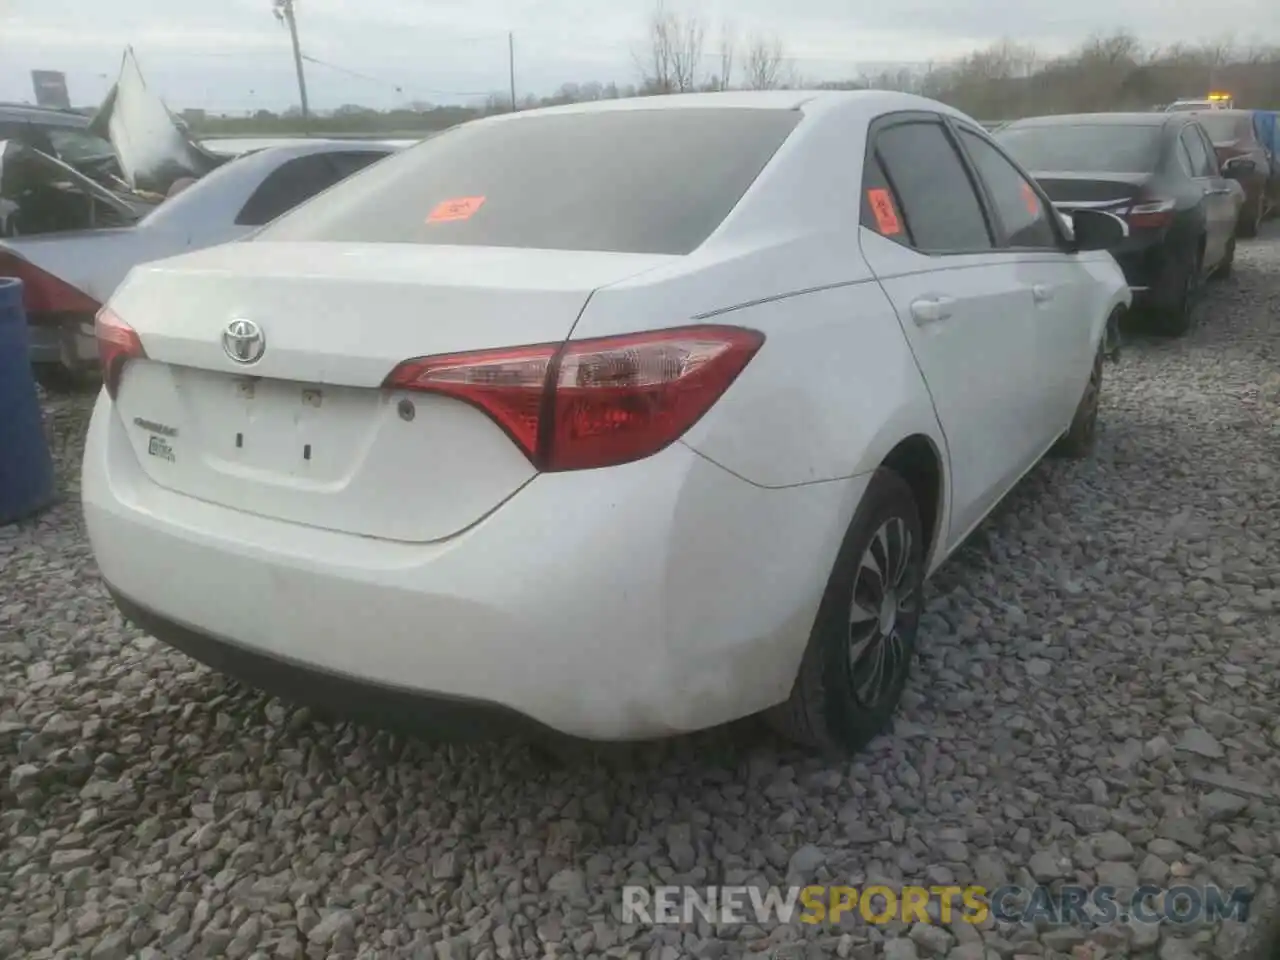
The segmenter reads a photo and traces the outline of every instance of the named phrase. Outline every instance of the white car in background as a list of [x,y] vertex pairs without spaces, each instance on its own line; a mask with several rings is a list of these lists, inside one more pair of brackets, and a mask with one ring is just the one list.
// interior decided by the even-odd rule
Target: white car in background
[[800,743],[856,750],[884,726],[900,698],[916,642],[924,580],[1047,451],[1086,457],[1095,441],[1104,328],[1131,296],[1108,247],[1125,232],[1119,219],[1090,210],[1061,221],[1040,189],[973,120],[937,102],[895,92],[781,92],[699,94],[590,103],[490,117],[449,130],[336,187],[245,240],[135,269],[98,318],[105,384],[89,426],[81,486],[87,529],[103,577],[125,616],[163,641],[263,688],[381,722],[507,715],[518,725],[598,740],[641,739],[699,729],[763,710]]
[[[94,315],[132,268],[139,264],[242,238],[276,217],[397,149],[391,144],[367,141],[315,140],[264,149],[232,159],[159,205],[134,225],[0,238],[0,276],[16,276],[24,281],[24,297],[32,341],[32,360],[39,378],[51,383],[98,361],[93,332]],[[99,202],[110,205],[113,196],[99,188]]]

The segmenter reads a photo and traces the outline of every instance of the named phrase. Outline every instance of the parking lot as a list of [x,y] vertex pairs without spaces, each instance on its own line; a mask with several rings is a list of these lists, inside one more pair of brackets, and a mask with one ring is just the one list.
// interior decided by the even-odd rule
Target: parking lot
[[0,530],[0,956],[123,958],[130,956],[234,957],[734,957],[807,938],[811,956],[931,958],[1158,956],[1162,960],[1236,956],[1242,925],[954,928],[908,937],[901,927],[627,927],[618,917],[622,884],[794,882],[924,884],[1071,882],[1241,885],[1257,890],[1280,881],[1280,439],[1280,222],[1240,246],[1234,278],[1211,286],[1192,334],[1174,342],[1136,336],[1106,375],[1098,456],[1040,465],[933,582],[918,668],[894,731],[848,763],[807,756],[783,747],[751,723],[666,745],[624,764],[588,759],[556,767],[519,744],[441,748],[347,726],[327,725],[211,673],[123,624],[98,583],[76,493],[80,446],[93,398],[85,393],[48,399],[65,502],[34,522]]

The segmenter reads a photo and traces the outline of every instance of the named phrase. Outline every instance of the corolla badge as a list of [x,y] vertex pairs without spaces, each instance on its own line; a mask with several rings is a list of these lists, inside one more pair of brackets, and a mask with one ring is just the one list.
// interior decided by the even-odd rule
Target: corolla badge
[[245,364],[253,363],[260,359],[265,351],[265,336],[257,324],[250,320],[241,318],[229,321],[222,335],[222,343],[225,353],[235,362]]

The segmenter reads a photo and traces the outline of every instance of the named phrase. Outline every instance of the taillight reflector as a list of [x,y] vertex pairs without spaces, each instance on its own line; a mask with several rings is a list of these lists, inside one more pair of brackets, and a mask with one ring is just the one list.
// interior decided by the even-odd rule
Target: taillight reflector
[[1124,211],[1124,216],[1132,228],[1151,228],[1165,226],[1172,222],[1174,215],[1175,201],[1166,199],[1139,202]]
[[52,314],[82,314],[87,319],[99,310],[101,305],[94,299],[73,286],[14,253],[0,249],[0,276],[16,277],[23,282],[24,309],[30,319]]
[[384,387],[440,394],[468,402],[485,412],[505,431],[539,470],[565,471],[618,465],[648,457],[677,440],[720,398],[765,341],[759,332],[738,327],[703,325],[605,338],[410,359],[398,365],[386,379]]
[[139,337],[135,331],[108,308],[104,306],[95,318],[95,332],[103,381],[108,394],[114,400],[117,395],[124,366],[131,359],[145,358],[146,354]]

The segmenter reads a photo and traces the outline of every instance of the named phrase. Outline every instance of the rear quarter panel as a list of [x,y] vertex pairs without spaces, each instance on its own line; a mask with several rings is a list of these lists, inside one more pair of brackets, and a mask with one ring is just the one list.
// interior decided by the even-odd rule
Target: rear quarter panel
[[720,316],[717,321],[758,329],[767,336],[764,346],[718,403],[685,436],[684,441],[696,451],[751,482],[769,488],[842,479],[874,470],[901,440],[916,433],[928,437],[939,452],[946,449],[932,404],[892,306],[878,284],[870,280],[753,305]]
[[578,339],[698,323],[719,323],[757,329],[767,342],[727,392],[683,438],[695,450],[752,483],[770,488],[844,479],[873,470],[900,440],[918,432],[930,437],[939,451],[945,449],[929,397],[892,307],[863,258],[859,243],[861,165],[865,147],[865,108],[852,102],[805,118],[719,228],[700,249],[655,270],[594,292],[571,336]]
[[1093,282],[1087,287],[1085,307],[1089,312],[1091,342],[1096,346],[1101,342],[1109,317],[1116,308],[1128,309],[1132,303],[1133,296],[1123,272],[1116,260],[1109,251],[1091,251],[1077,256],[1077,262]]
[[72,285],[101,303],[105,302],[135,264],[177,252],[161,238],[138,227],[122,228],[17,238],[4,243],[41,269]]

